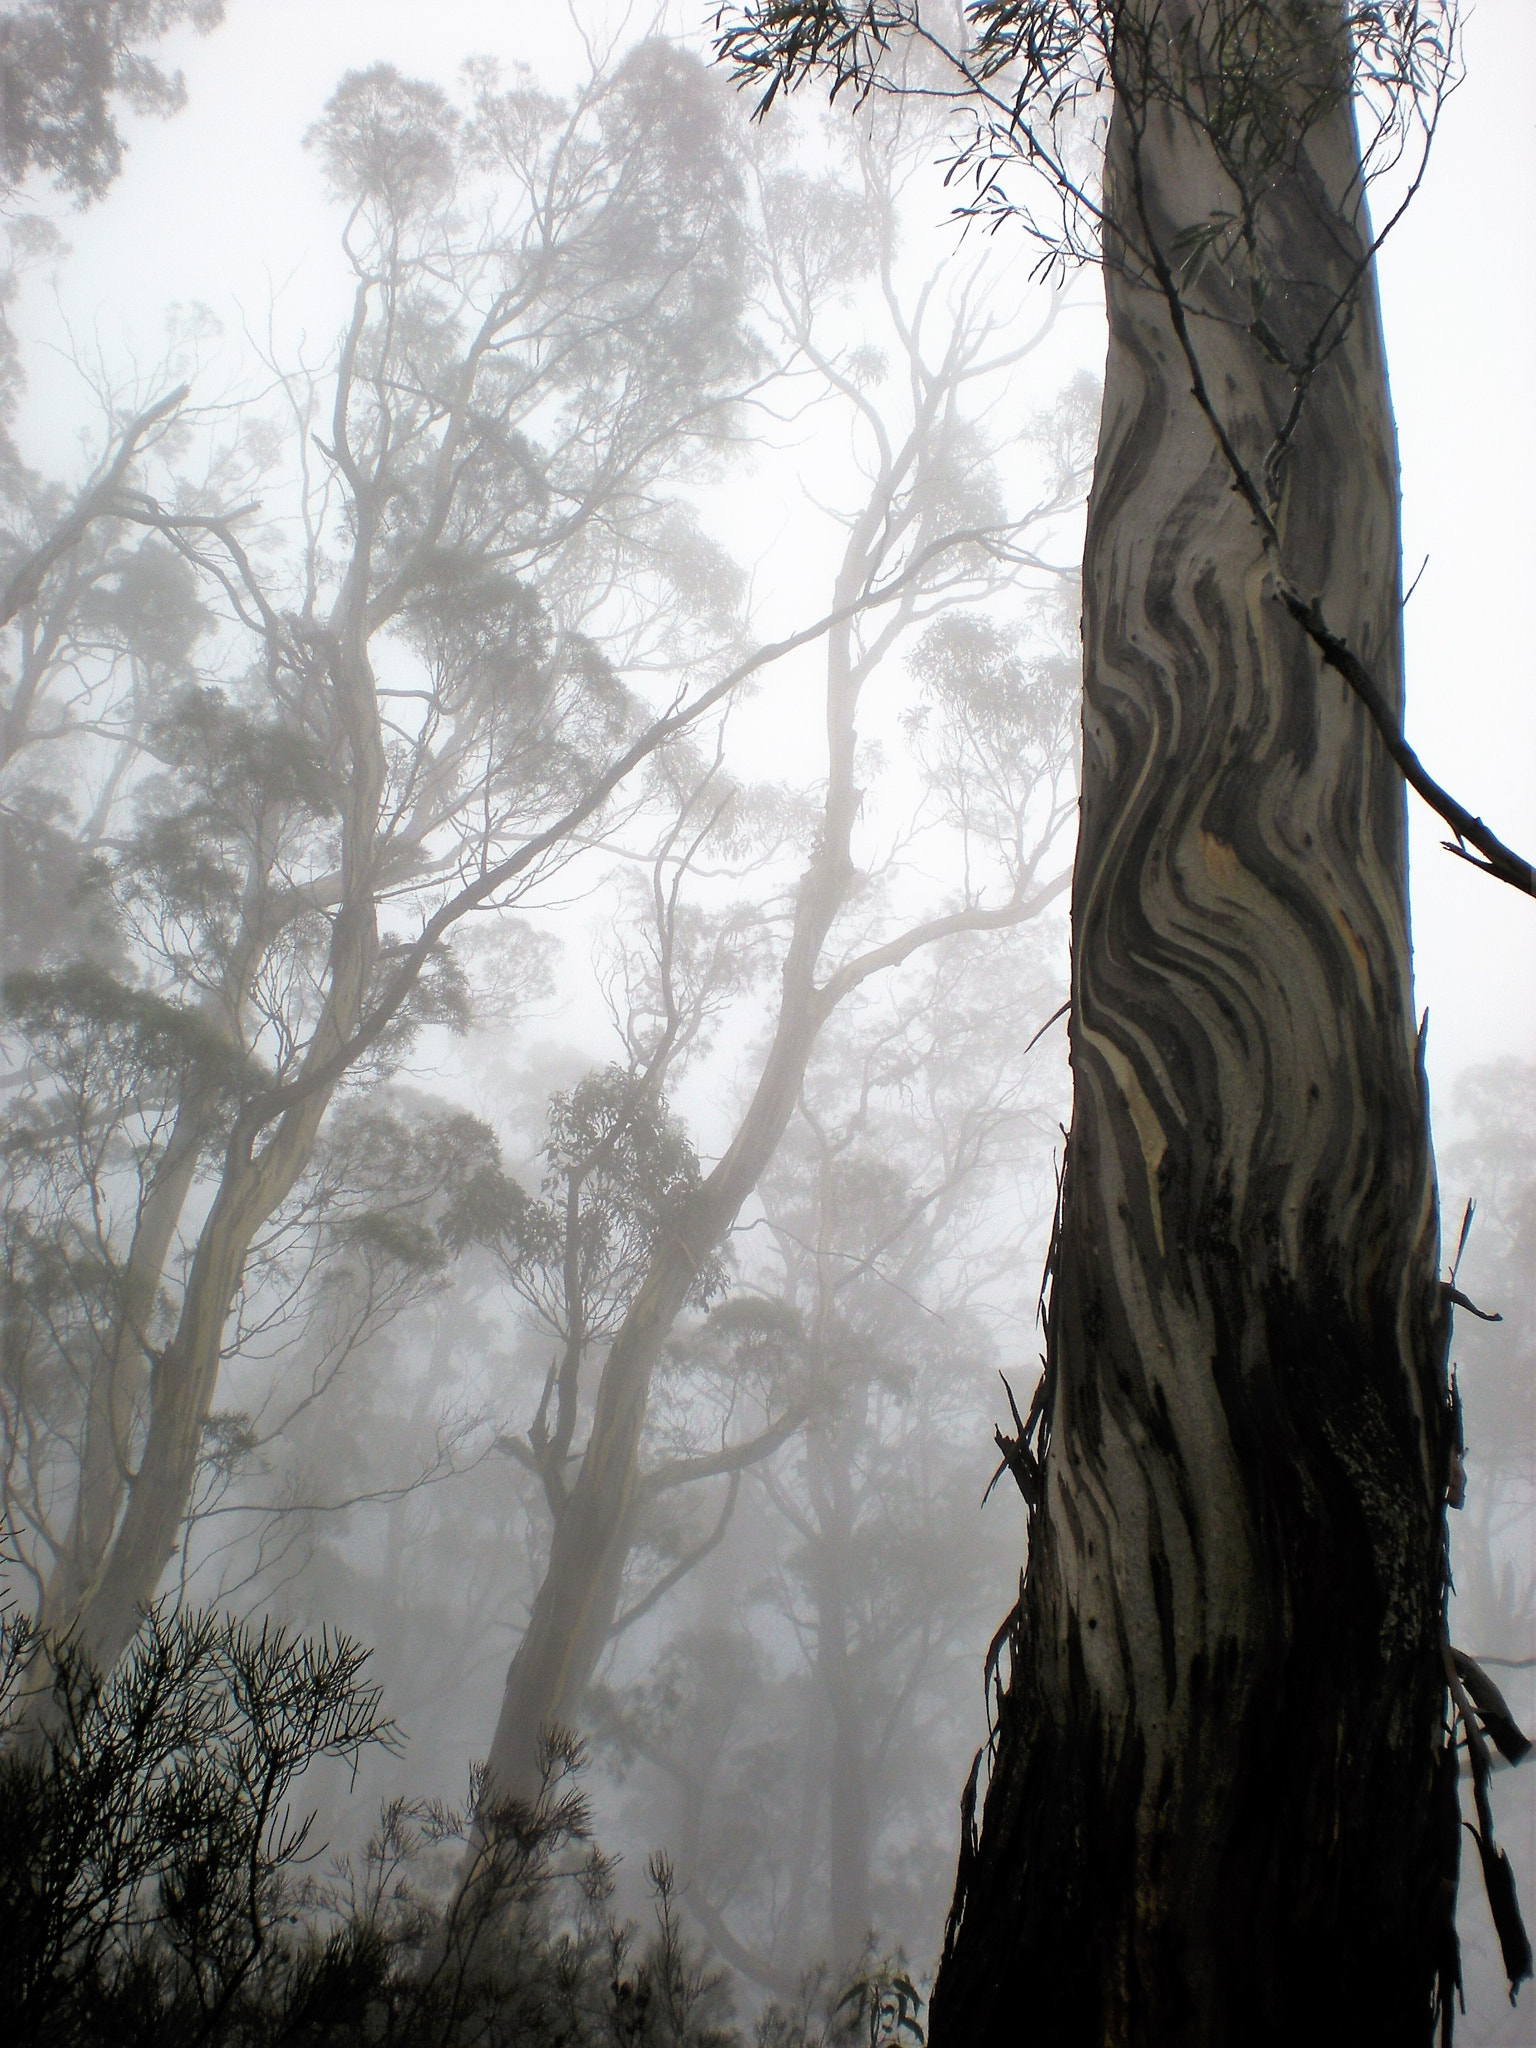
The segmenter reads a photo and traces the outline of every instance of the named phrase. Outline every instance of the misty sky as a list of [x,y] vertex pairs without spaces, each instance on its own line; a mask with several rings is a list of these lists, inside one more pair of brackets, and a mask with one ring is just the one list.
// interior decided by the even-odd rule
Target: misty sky
[[[1536,468],[1536,429],[1529,401],[1529,337],[1536,324],[1536,123],[1524,85],[1536,72],[1536,8],[1527,0],[1480,0],[1466,28],[1467,81],[1448,107],[1427,182],[1386,251],[1381,280],[1403,465],[1405,580],[1429,561],[1408,609],[1409,733],[1435,775],[1507,840],[1527,852],[1536,837],[1536,657],[1528,624],[1536,514],[1528,479]],[[235,340],[242,320],[262,332],[276,295],[276,331],[284,343],[306,334],[311,361],[322,357],[340,319],[347,284],[303,135],[344,69],[383,59],[448,84],[469,53],[527,62],[552,87],[573,77],[583,61],[577,26],[627,40],[657,17],[652,10],[578,0],[571,16],[538,0],[230,0],[227,24],[205,41],[182,35],[168,49],[188,77],[189,108],[169,124],[135,124],[129,169],[105,203],[86,216],[59,216],[73,250],[57,280],[38,280],[19,319],[31,381],[24,436],[40,458],[55,455],[91,412],[78,376],[60,353],[66,322],[78,351],[114,365],[157,356],[167,306],[205,304]],[[1419,1004],[1431,1010],[1430,1065],[1440,1095],[1463,1065],[1508,1053],[1536,1057],[1536,955],[1529,904],[1439,851],[1440,823],[1410,798]],[[1085,306],[1051,352],[1101,367],[1102,325]],[[214,350],[196,398],[216,398],[234,357]],[[670,27],[698,32],[711,12],[688,0],[665,11]],[[1076,295],[1097,297],[1090,277]]]

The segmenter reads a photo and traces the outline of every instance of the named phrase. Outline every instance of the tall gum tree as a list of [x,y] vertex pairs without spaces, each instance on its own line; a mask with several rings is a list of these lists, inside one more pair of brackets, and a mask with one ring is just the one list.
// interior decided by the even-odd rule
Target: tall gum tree
[[[1049,1275],[1046,1367],[1026,1424],[1003,1448],[1031,1510],[1028,1567],[1007,1625],[981,1828],[968,1791],[956,1895],[931,2017],[934,2048],[1025,2033],[1049,2043],[1416,2042],[1450,2032],[1457,1969],[1458,1721],[1476,1777],[1479,1847],[1512,1984],[1531,1967],[1507,1866],[1491,1842],[1486,1740],[1501,1710],[1445,1638],[1445,1515],[1456,1433],[1423,1068],[1412,998],[1403,781],[1420,790],[1495,877],[1529,891],[1530,868],[1433,782],[1404,741],[1397,465],[1353,86],[1430,99],[1447,77],[1444,8],[1341,9],[1330,0],[1123,0],[1123,4],[968,8],[972,41],[946,48],[919,7],[760,7],[725,35],[725,54],[772,90],[818,69],[857,91],[907,88],[902,62],[942,60],[977,120],[978,207],[1011,210],[995,174],[1024,157],[1098,230],[1110,343],[1084,565],[1083,799],[1073,898],[1071,1049],[1075,1100]],[[1076,175],[1060,108],[1106,82],[1114,95],[1100,194]]]
[[[68,956],[6,985],[6,1003],[45,1122],[69,1093],[37,1044],[98,1045],[114,1021],[164,1051],[130,1164],[94,1203],[85,1239],[104,1278],[108,1336],[61,1361],[86,1387],[81,1428],[56,1446],[38,1520],[42,1625],[109,1667],[132,1636],[185,1532],[225,1354],[239,1327],[266,1227],[300,1200],[337,1093],[367,1077],[422,1014],[453,926],[530,888],[646,760],[772,654],[739,652],[731,606],[678,600],[666,567],[672,542],[690,587],[720,563],[676,515],[671,489],[719,439],[731,397],[760,374],[742,331],[737,189],[716,88],[698,63],[652,42],[565,102],[476,73],[467,117],[442,94],[380,67],[346,76],[311,139],[347,216],[354,294],[318,436],[320,393],[305,376],[279,377],[299,446],[296,554],[278,558],[224,506],[188,510],[146,488],[146,462],[186,397],[179,389],[125,423],[72,506],[39,492],[0,544],[0,618],[14,625],[23,655],[5,709],[9,768],[20,779],[89,730],[92,680],[104,696],[147,665],[115,644],[81,680],[74,618],[125,531],[149,527],[219,601],[223,628],[200,667],[168,663],[154,719],[126,706],[112,882],[127,960],[85,982]],[[37,1417],[25,1390],[6,1410],[5,1465]],[[627,689],[620,668],[662,665],[655,698]],[[99,1196],[89,1160],[75,1190]]]
[[[972,2040],[1000,2022],[1024,1976],[1054,2019],[1046,2039],[1165,2042],[1422,2035],[1439,1960],[1442,1851],[1434,1790],[1443,1750],[1441,1502],[1446,1486],[1446,1309],[1438,1285],[1434,1187],[1412,999],[1403,785],[1366,715],[1275,602],[1253,519],[1189,396],[1189,370],[1162,291],[1111,246],[1105,268],[1111,348],[1084,563],[1084,786],[1073,904],[1072,1118],[1051,1284],[1046,1392],[1038,1410],[1039,1493],[981,1837],[969,1861],[937,2006],[935,2040]],[[1288,564],[1401,701],[1396,456],[1375,295],[1361,291],[1349,333],[1317,380],[1287,463],[1278,524]],[[1208,208],[1209,154],[1172,109],[1120,106],[1111,125],[1105,211],[1143,213],[1161,245]],[[1343,105],[1313,135],[1302,169],[1339,198],[1333,247],[1319,244],[1314,193],[1274,192],[1268,226],[1301,276],[1323,256],[1341,287],[1362,246],[1343,204],[1355,164],[1349,112]],[[1290,392],[1245,334],[1215,327],[1201,345],[1230,430],[1258,459]]]
[[[900,123],[869,123],[853,149],[857,185],[848,193],[793,173],[762,178],[758,216],[764,251],[766,327],[818,396],[851,420],[862,479],[832,571],[821,700],[826,764],[811,853],[792,889],[766,1051],[723,1155],[680,1206],[596,1372],[590,1425],[552,1531],[548,1563],[508,1674],[487,1761],[487,1791],[496,1798],[536,1796],[546,1731],[574,1723],[615,1621],[641,1490],[641,1454],[654,1373],[672,1329],[760,1181],[793,1117],[819,1033],[846,998],[927,948],[964,934],[1002,931],[1040,916],[1067,886],[1055,852],[1071,812],[1071,741],[1053,717],[1049,680],[995,659],[984,619],[975,618],[972,659],[964,659],[966,608],[1002,595],[1022,567],[1042,568],[1033,546],[1076,495],[1078,470],[1071,458],[1031,512],[1010,512],[993,484],[990,435],[998,381],[1034,344],[999,340],[984,272],[948,261],[914,283],[897,262],[902,184],[912,174],[913,142]],[[968,750],[951,734],[979,820],[961,828],[973,867],[928,916],[879,916],[877,877],[860,867],[859,819],[866,798],[860,729],[909,629],[944,617],[961,628],[948,683],[932,682],[929,709],[944,729],[971,721]],[[872,370],[867,336],[838,333],[839,298],[859,263],[868,266],[895,375]],[[1072,445],[1070,392],[1056,411],[1062,450]]]

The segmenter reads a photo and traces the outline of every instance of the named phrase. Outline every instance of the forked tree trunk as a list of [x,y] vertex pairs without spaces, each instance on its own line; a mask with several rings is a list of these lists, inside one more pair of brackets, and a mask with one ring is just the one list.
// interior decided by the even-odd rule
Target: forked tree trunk
[[[219,1182],[196,1242],[173,1335],[151,1362],[147,1421],[137,1465],[109,1501],[111,1525],[95,1530],[89,1576],[82,1575],[71,1606],[58,1602],[51,1624],[74,1641],[100,1671],[110,1670],[131,1640],[164,1579],[194,1500],[204,1431],[214,1400],[228,1322],[256,1233],[277,1211],[309,1164],[321,1123],[336,1089],[334,1080],[295,1102],[268,1130],[248,1113],[238,1117],[226,1146]],[[333,919],[320,1011],[299,1078],[319,1070],[357,1029],[379,944],[374,851],[387,765],[368,645],[361,567],[368,560],[365,530],[347,583],[336,607],[330,673],[342,748],[342,902]],[[55,1710],[45,1687],[34,1691],[28,1715],[41,1727]],[[155,1222],[168,1241],[176,1216]],[[166,1179],[166,1204],[178,1200],[175,1183]]]
[[[680,1248],[669,1253],[647,1278],[612,1347],[599,1386],[592,1424],[574,1486],[553,1527],[549,1559],[524,1632],[510,1663],[487,1761],[487,1792],[493,1800],[534,1801],[540,1789],[543,1738],[556,1728],[571,1728],[615,1620],[630,1543],[630,1527],[652,1376],[664,1344],[693,1287],[696,1266]],[[699,1264],[712,1255],[717,1239],[699,1236]]]
[[615,1621],[633,1530],[633,1514],[652,1375],[677,1318],[770,1160],[789,1121],[824,1012],[824,998],[812,980],[817,956],[846,886],[847,864],[837,842],[813,864],[786,970],[784,1008],[761,1078],[733,1143],[688,1204],[623,1320],[601,1372],[590,1431],[574,1485],[552,1531],[550,1557],[526,1628],[511,1661],[487,1762],[487,1785],[493,1797],[532,1800],[540,1788],[542,1738],[552,1728],[572,1726]]
[[[1424,2043],[1449,1924],[1441,1754],[1446,1321],[1424,1087],[1412,1008],[1403,789],[1377,733],[1270,595],[1259,535],[1200,411],[1165,299],[1111,228],[1105,240],[1111,347],[1086,546],[1083,804],[1073,900],[1072,1118],[1053,1267],[1041,1414],[1029,1553],[979,1837],[965,1847],[932,2018],[932,2048],[1026,2041],[1062,2048]],[[1280,528],[1287,567],[1401,703],[1398,478],[1377,305],[1368,273],[1346,336],[1312,389],[1285,476]],[[1222,203],[1221,183],[1185,123],[1153,108],[1139,137],[1122,99],[1110,130],[1108,214],[1162,244]],[[1359,224],[1318,196],[1341,191],[1356,157],[1348,109],[1339,107],[1265,205],[1288,275],[1338,287],[1362,251]],[[1259,461],[1290,393],[1240,326],[1196,321],[1208,382],[1246,460]]]
[[[822,837],[800,882],[774,1034],[756,1086],[730,1146],[681,1213],[622,1322],[601,1371],[589,1434],[574,1483],[552,1530],[549,1560],[525,1630],[511,1661],[486,1766],[489,1796],[529,1800],[539,1791],[543,1740],[554,1727],[572,1727],[613,1626],[632,1537],[640,1454],[654,1369],[678,1316],[771,1159],[793,1113],[811,1052],[836,996],[815,975],[828,934],[856,876],[849,848],[860,799],[853,780],[858,693],[879,655],[856,659],[850,619],[829,637],[827,695],[828,780]],[[834,594],[834,608],[848,608],[870,573],[865,554],[878,533],[885,504],[877,497],[852,535]]]

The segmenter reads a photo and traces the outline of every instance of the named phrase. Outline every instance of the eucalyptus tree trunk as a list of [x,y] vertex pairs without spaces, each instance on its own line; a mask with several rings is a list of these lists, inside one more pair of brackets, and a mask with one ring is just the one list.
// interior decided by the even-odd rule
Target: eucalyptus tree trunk
[[[198,1234],[174,1332],[151,1363],[147,1422],[136,1468],[124,1478],[120,1508],[109,1534],[100,1530],[94,1571],[61,1621],[98,1669],[109,1670],[131,1639],[160,1586],[194,1501],[204,1428],[212,1407],[229,1322],[255,1235],[286,1199],[310,1161],[317,1134],[336,1087],[334,1079],[299,1097],[265,1135],[262,1118],[247,1108],[234,1120],[214,1197]],[[343,762],[341,902],[332,922],[321,1009],[297,1079],[318,1073],[355,1032],[377,956],[376,840],[386,764],[367,635],[365,571],[369,526],[361,523],[363,536],[333,616],[326,675],[335,697],[339,761]],[[39,1693],[36,1713],[46,1718],[49,1702]]]
[[825,1014],[826,994],[814,984],[816,959],[853,872],[845,850],[852,812],[808,872],[784,978],[785,990],[779,1025],[755,1093],[733,1143],[683,1211],[622,1323],[603,1366],[588,1437],[575,1483],[553,1526],[549,1560],[526,1628],[510,1664],[487,1764],[487,1782],[495,1797],[532,1800],[539,1790],[544,1731],[573,1722],[614,1623],[630,1544],[651,1380],[664,1345],[697,1282],[768,1164],[794,1109],[806,1064]]
[[821,838],[800,881],[773,1037],[754,1092],[730,1146],[681,1212],[619,1328],[602,1368],[589,1433],[575,1481],[554,1522],[549,1559],[527,1625],[509,1667],[486,1767],[491,1796],[531,1800],[540,1789],[542,1744],[548,1729],[572,1725],[613,1626],[632,1535],[641,1449],[653,1371],[691,1292],[768,1165],[791,1118],[817,1036],[841,991],[836,977],[820,985],[815,976],[826,939],[856,877],[850,844],[861,797],[854,783],[859,692],[909,614],[903,604],[868,648],[856,647],[851,613],[870,576],[888,499],[877,491],[849,538],[833,594],[833,609],[848,614],[829,634],[825,701],[828,771]]
[[41,1629],[64,1634],[75,1621],[112,1542],[128,1486],[136,1412],[146,1393],[149,1371],[146,1335],[180,1218],[194,1182],[203,1137],[199,1102],[185,1103],[164,1157],[140,1208],[120,1285],[120,1297],[104,1355],[89,1383],[81,1437],[79,1479],[67,1537],[47,1582],[39,1616]]
[[[40,1629],[60,1637],[78,1631],[95,1658],[110,1666],[136,1628],[138,1612],[152,1601],[162,1572],[147,1559],[137,1567],[126,1607],[120,1600],[109,1621],[97,1594],[143,1461],[133,1455],[141,1412],[147,1408],[147,1440],[154,1440],[156,1401],[163,1409],[169,1378],[165,1353],[157,1359],[147,1338],[175,1240],[214,1126],[207,1087],[193,1075],[184,1082],[169,1142],[140,1204],[115,1303],[115,1321],[104,1357],[90,1384],[81,1443],[79,1478],[67,1541],[48,1579],[39,1617]],[[261,900],[269,882],[270,850],[259,844],[246,876],[242,907],[242,942],[228,965],[220,998],[204,997],[200,1015],[211,1031],[227,1033],[247,1003],[256,959]],[[196,1425],[198,1442],[212,1396],[217,1361],[202,1376],[205,1405]],[[182,1514],[190,1504],[195,1479],[195,1456],[185,1481]]]
[[816,1677],[825,1697],[832,1732],[827,1789],[829,1844],[829,1957],[835,1968],[852,1972],[861,1964],[875,1926],[870,1882],[873,1827],[869,1761],[870,1728],[857,1681],[856,1619],[851,1584],[853,1520],[850,1473],[854,1450],[844,1429],[831,1444],[833,1463],[826,1489],[827,1512],[821,1516],[821,1540],[811,1566],[816,1618]]
[[532,1799],[539,1789],[545,1731],[573,1724],[614,1622],[633,1529],[641,1448],[653,1371],[679,1314],[772,1158],[794,1111],[816,1036],[848,983],[836,975],[819,985],[816,977],[824,945],[857,875],[850,846],[861,799],[854,780],[858,695],[910,614],[902,604],[868,647],[857,647],[851,612],[871,576],[889,497],[877,491],[851,534],[833,593],[833,609],[848,614],[829,634],[825,701],[828,774],[819,842],[799,883],[774,1032],[756,1087],[729,1148],[683,1209],[624,1318],[602,1368],[589,1433],[575,1482],[554,1522],[548,1563],[524,1634],[511,1661],[487,1762],[487,1784],[494,1797]]
[[[528,1798],[539,1790],[541,1742],[548,1728],[572,1723],[612,1627],[637,1506],[640,1450],[653,1369],[673,1324],[771,1158],[794,1110],[816,1035],[839,1002],[870,977],[897,967],[921,948],[961,933],[1002,929],[1044,911],[1064,884],[1063,875],[1037,884],[1035,874],[1056,835],[1054,807],[1032,846],[1021,817],[1013,897],[990,909],[973,904],[933,917],[816,975],[833,925],[858,879],[850,845],[863,798],[855,779],[859,694],[916,618],[934,616],[949,582],[965,581],[967,552],[978,543],[969,501],[950,529],[961,400],[983,354],[984,327],[955,329],[940,368],[923,361],[916,333],[896,320],[913,396],[913,418],[896,434],[863,407],[876,457],[868,497],[849,525],[830,599],[825,704],[829,772],[817,845],[799,884],[773,1041],[753,1097],[729,1150],[684,1210],[636,1296],[602,1366],[589,1433],[574,1485],[555,1511],[549,1561],[510,1669],[486,1767],[490,1796]],[[809,308],[796,301],[782,308],[808,365],[823,364]],[[889,218],[892,198],[882,187],[878,211]],[[842,375],[828,373],[830,389],[848,391]]]
[[[319,1126],[334,1089],[326,1087],[288,1111],[260,1153],[254,1150],[254,1134],[242,1119],[231,1142],[218,1188],[197,1242],[175,1332],[152,1366],[150,1412],[139,1463],[127,1480],[125,1503],[96,1575],[77,1604],[72,1634],[98,1669],[109,1670],[131,1640],[145,1610],[155,1598],[193,1505],[204,1432],[216,1389],[227,1327],[253,1239],[291,1191],[310,1158]],[[361,973],[332,994],[328,1014],[355,1022],[363,990]],[[327,1054],[343,1040],[340,1032],[318,1040]]]
[[[1073,899],[1072,1118],[1052,1265],[1045,1379],[1013,1464],[1032,1506],[1028,1572],[1014,1617],[980,1832],[966,1840],[932,2018],[932,2048],[1027,2040],[1057,2047],[1426,2042],[1448,1942],[1456,1860],[1455,1769],[1442,1735],[1447,1306],[1438,1282],[1436,1200],[1411,986],[1403,787],[1378,733],[1274,598],[1259,531],[1192,391],[1191,367],[1147,254],[1222,203],[1222,183],[1187,121],[1166,107],[1129,107],[1121,92],[1107,165],[1109,357],[1086,546],[1083,802]],[[1276,523],[1285,565],[1401,705],[1398,474],[1377,303],[1367,266],[1341,340],[1310,389],[1285,469]],[[1287,275],[1342,292],[1364,255],[1348,100],[1337,100],[1262,205]],[[1184,291],[1206,379],[1241,458],[1258,469],[1295,389],[1231,314],[1218,277]]]

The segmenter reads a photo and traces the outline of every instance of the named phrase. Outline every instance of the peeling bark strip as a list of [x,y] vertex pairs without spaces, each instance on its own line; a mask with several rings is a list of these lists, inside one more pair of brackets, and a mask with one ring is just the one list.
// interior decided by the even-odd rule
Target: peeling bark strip
[[[1273,593],[1260,534],[1196,405],[1165,297],[1113,228],[1105,231],[1110,353],[1085,565],[1084,795],[1073,905],[1073,1114],[1047,1320],[1048,1369],[1035,1442],[1042,1474],[979,1838],[967,1846],[932,2013],[932,2048],[1028,2041],[1064,2047],[1428,2042],[1449,1930],[1435,1783],[1444,1751],[1443,1510],[1449,1449],[1446,1306],[1438,1290],[1436,1201],[1411,990],[1403,783],[1360,702],[1332,675]],[[1277,528],[1290,570],[1402,710],[1397,467],[1377,306],[1368,274],[1344,333],[1313,382],[1285,467]],[[1337,103],[1263,199],[1263,229],[1293,285],[1273,317],[1309,321],[1306,295],[1340,290],[1363,250],[1359,221],[1340,203],[1357,162],[1350,113]],[[1219,172],[1188,121],[1165,105],[1129,109],[1121,81],[1106,167],[1108,220],[1139,223],[1164,247],[1223,202]],[[1258,465],[1291,389],[1205,279],[1187,289],[1209,385],[1245,461]]]

